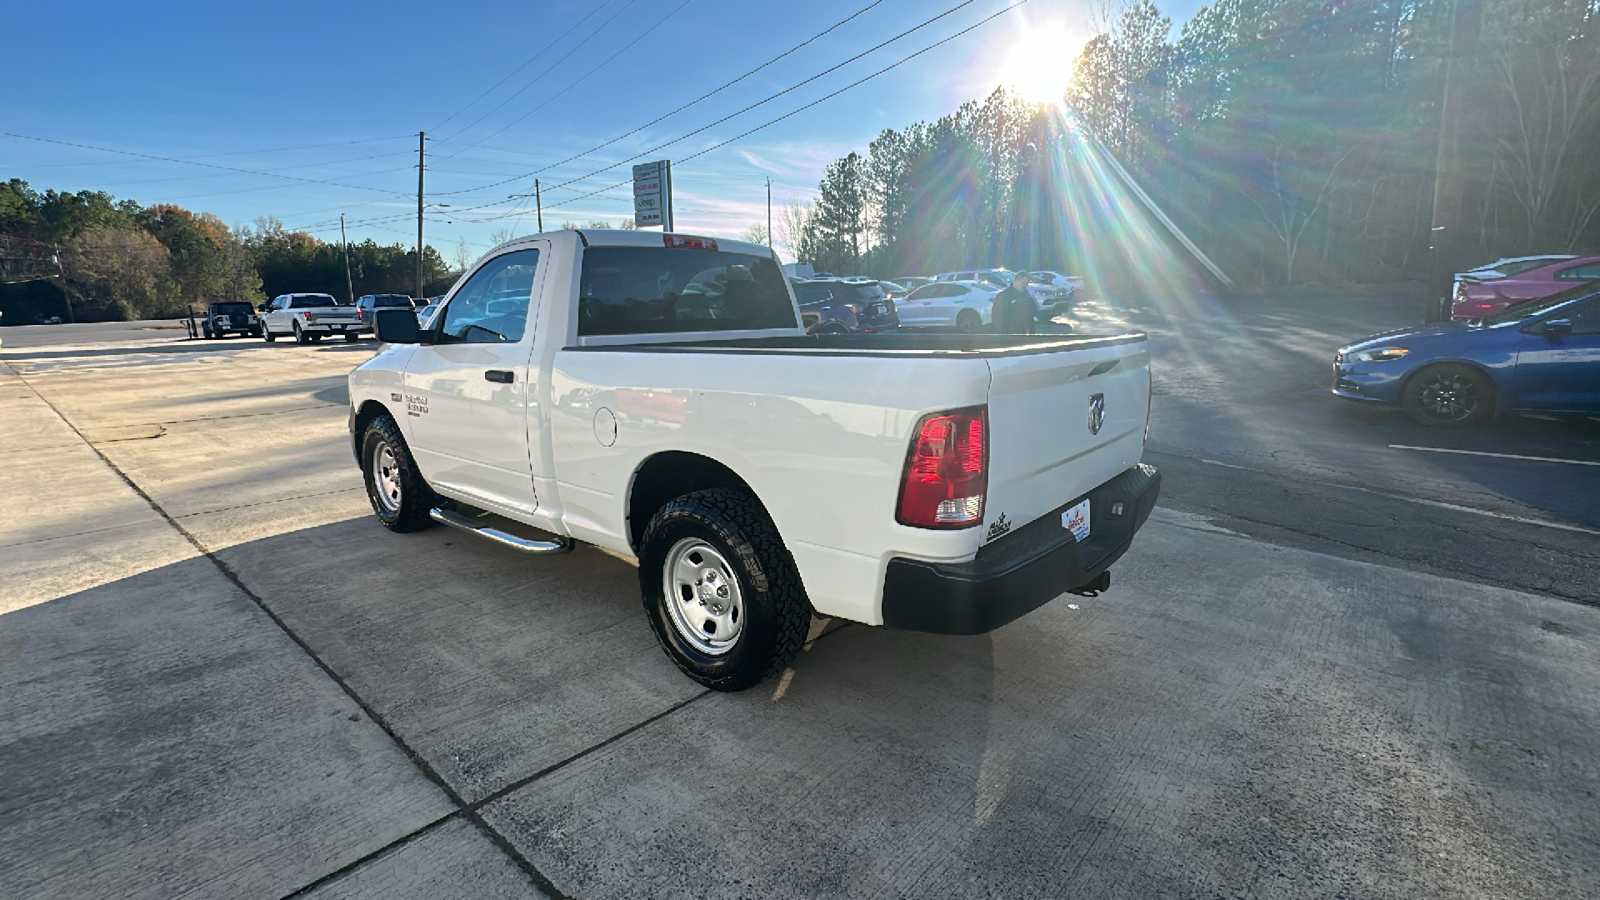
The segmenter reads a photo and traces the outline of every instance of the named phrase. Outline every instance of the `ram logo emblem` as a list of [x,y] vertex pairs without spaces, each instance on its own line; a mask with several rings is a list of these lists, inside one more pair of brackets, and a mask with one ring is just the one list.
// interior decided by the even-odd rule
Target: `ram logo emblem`
[[1090,434],[1098,434],[1103,426],[1105,415],[1105,399],[1103,393],[1095,393],[1089,398],[1087,423]]

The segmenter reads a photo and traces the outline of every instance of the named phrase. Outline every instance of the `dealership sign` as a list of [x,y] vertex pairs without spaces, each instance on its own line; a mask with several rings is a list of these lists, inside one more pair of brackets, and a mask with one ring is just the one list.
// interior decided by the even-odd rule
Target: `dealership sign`
[[671,179],[670,162],[663,160],[633,166],[633,181],[635,224],[641,227],[662,226],[665,231],[671,229]]

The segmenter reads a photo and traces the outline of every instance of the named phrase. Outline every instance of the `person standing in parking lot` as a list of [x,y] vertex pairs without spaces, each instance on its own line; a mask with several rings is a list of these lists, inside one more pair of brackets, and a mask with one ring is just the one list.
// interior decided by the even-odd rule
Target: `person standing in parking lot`
[[991,320],[992,332],[999,334],[1035,334],[1036,306],[1028,289],[1031,279],[1026,272],[1017,274],[1007,288],[994,296]]

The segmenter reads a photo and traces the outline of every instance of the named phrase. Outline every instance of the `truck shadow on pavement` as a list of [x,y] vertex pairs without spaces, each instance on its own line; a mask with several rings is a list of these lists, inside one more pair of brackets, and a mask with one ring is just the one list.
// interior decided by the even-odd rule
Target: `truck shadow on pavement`
[[[1240,539],[1157,525],[1123,569],[1125,585],[1099,598],[1064,597],[990,636],[955,638],[850,626],[821,635],[781,677],[737,695],[707,693],[676,671],[649,633],[631,563],[593,548],[535,561],[446,529],[394,536],[363,517],[232,544],[202,512],[181,521],[216,551],[0,616],[0,858],[24,861],[11,880],[22,895],[220,893],[279,897],[330,876],[359,878],[363,859],[392,844],[400,850],[466,805],[563,892],[583,896],[891,894],[925,896],[1080,894],[1128,897],[1362,885],[1424,856],[1442,858],[1389,886],[1496,893],[1516,882],[1534,893],[1599,876],[1580,861],[1563,876],[1511,846],[1491,847],[1487,801],[1455,792],[1486,777],[1497,797],[1545,790],[1543,769],[1511,774],[1456,758],[1438,736],[1484,693],[1458,691],[1454,678],[1489,678],[1522,705],[1499,729],[1478,725],[1474,744],[1526,767],[1587,728],[1562,692],[1529,706],[1509,647],[1486,666],[1477,629],[1486,611],[1415,606],[1416,584],[1308,592],[1281,604],[1270,585],[1336,576],[1302,571],[1308,561],[1270,556],[1281,572],[1233,566],[1193,582]],[[1522,639],[1593,643],[1594,610]],[[1416,721],[1408,684],[1444,707]]]

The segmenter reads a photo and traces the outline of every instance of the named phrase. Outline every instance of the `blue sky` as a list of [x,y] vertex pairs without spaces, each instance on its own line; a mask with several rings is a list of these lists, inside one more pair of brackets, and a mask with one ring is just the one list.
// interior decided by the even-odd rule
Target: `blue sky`
[[[347,214],[352,241],[414,242],[417,131],[429,132],[428,200],[427,240],[451,260],[462,240],[474,255],[487,249],[496,230],[536,231],[532,202],[508,199],[532,190],[532,173],[618,137],[754,68],[868,6],[871,0],[820,0],[799,4],[713,0],[625,0],[348,4],[320,2],[22,3],[6,13],[10,42],[7,65],[11,77],[1,131],[101,150],[0,135],[0,178],[21,177],[39,189],[102,190],[143,203],[171,202],[242,225],[264,215],[337,241],[339,213]],[[1097,0],[1034,0],[857,88],[674,169],[678,231],[736,235],[765,218],[765,178],[772,178],[774,205],[813,198],[824,165],[852,149],[861,150],[881,129],[937,117],[990,92],[1002,79],[1021,35],[1034,30],[1060,35],[1060,53],[1035,53],[1042,65],[1066,67],[1097,21]],[[705,101],[591,154],[536,174],[545,191],[545,226],[632,217],[629,188],[580,197],[628,178],[628,164],[563,188],[556,186],[670,141],[813,76],[957,4],[960,0],[881,0],[835,31]],[[1006,8],[1005,0],[976,0],[938,21],[802,88],[642,159],[682,159],[805,105]],[[1199,5],[1186,0],[1161,8],[1178,23]]]

